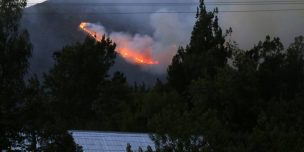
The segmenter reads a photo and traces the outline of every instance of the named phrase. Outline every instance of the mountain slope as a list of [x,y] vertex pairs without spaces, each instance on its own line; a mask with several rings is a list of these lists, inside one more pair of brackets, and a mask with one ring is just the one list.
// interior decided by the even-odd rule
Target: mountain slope
[[[31,62],[30,74],[37,74],[40,76],[51,68],[53,63],[52,55],[54,51],[59,51],[63,46],[72,44],[78,41],[82,41],[86,35],[79,28],[79,23],[83,21],[102,24],[111,31],[125,31],[132,33],[151,34],[152,30],[148,23],[149,23],[149,17],[144,15],[140,17],[135,17],[132,15],[118,15],[104,14],[104,12],[118,12],[117,7],[113,6],[101,7],[102,6],[92,7],[92,5],[79,5],[55,2],[45,2],[25,9],[22,24],[24,28],[28,29],[34,48],[33,56]],[[144,82],[151,86],[157,78],[164,79],[164,75],[151,74],[150,72],[143,71],[139,66],[130,64],[118,56],[116,63],[110,71],[122,71],[127,77],[129,82],[132,84],[136,81],[138,83]]]

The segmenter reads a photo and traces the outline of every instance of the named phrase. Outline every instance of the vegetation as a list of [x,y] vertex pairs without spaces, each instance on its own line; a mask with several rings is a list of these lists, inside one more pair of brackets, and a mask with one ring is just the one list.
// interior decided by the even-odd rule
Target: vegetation
[[22,93],[25,88],[25,84],[23,78],[27,71],[28,64],[28,59],[31,55],[32,47],[29,41],[29,36],[27,31],[20,29],[18,25],[21,17],[21,10],[26,4],[25,0],[17,1],[19,0],[1,0],[0,3],[0,127],[0,149],[6,149],[13,146],[10,140],[14,139],[18,133],[21,127],[21,123],[18,118],[18,114],[20,111],[19,107],[22,102]]
[[[198,9],[197,20],[192,33],[191,41],[188,46],[179,48],[168,69],[168,78],[166,82],[157,81],[154,87],[148,88],[143,85],[129,86],[123,73],[117,72],[110,76],[108,72],[115,60],[115,43],[105,36],[100,43],[89,37],[80,43],[65,47],[54,55],[55,64],[41,82],[34,76],[28,80],[24,77],[27,71],[32,48],[26,31],[19,29],[19,23],[22,8],[26,5],[25,0],[1,0],[0,5],[0,125],[0,149],[12,151],[17,149],[23,151],[82,151],[82,148],[75,144],[72,138],[67,131],[75,129],[92,130],[151,132],[156,133],[152,138],[159,152],[182,151],[200,151],[204,152],[215,151],[246,151],[250,152],[261,151],[303,151],[304,135],[304,36],[296,37],[293,43],[285,49],[279,38],[272,38],[268,36],[248,51],[240,50],[236,45],[226,41],[232,30],[224,31],[218,26],[217,8],[212,12],[207,12],[203,1],[201,1]],[[131,145],[127,145],[126,151],[131,151]],[[139,146],[137,151],[144,151]],[[147,151],[153,151],[150,146]]]

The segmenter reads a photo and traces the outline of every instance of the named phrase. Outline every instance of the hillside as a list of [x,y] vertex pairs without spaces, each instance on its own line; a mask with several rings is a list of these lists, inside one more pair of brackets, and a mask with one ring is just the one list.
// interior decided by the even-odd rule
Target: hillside
[[[31,65],[30,74],[37,74],[40,76],[51,68],[53,61],[52,56],[53,52],[60,50],[64,46],[83,40],[86,36],[79,28],[79,23],[83,21],[95,23],[102,23],[107,29],[115,31],[124,31],[130,33],[152,34],[152,30],[148,23],[149,23],[149,17],[144,15],[139,17],[132,15],[103,14],[108,11],[118,12],[117,7],[111,6],[104,7],[100,6],[94,7],[86,5],[79,5],[55,2],[51,1],[42,3],[25,9],[22,24],[30,33],[30,37],[34,47]],[[144,82],[149,85],[153,84],[157,78],[165,80],[165,75],[159,75],[144,71],[139,66],[130,64],[118,56],[116,63],[110,71],[121,71],[127,76],[129,83],[133,84],[135,81],[138,83]]]

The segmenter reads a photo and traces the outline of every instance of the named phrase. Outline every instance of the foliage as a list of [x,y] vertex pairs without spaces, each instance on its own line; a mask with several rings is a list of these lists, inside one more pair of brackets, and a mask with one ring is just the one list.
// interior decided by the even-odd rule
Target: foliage
[[96,42],[93,38],[87,37],[83,43],[78,43],[72,46],[65,47],[62,51],[54,54],[55,65],[45,77],[45,88],[52,101],[52,106],[55,108],[59,118],[63,118],[60,123],[62,128],[85,128],[89,121],[94,119],[94,113],[91,109],[92,104],[98,97],[101,83],[103,83],[108,76],[107,73],[111,65],[114,65],[115,51],[114,53],[115,45],[110,39],[103,38],[101,42]]
[[[302,109],[302,102],[299,100],[303,91],[304,70],[303,61],[303,37],[301,36],[296,38],[294,43],[285,51],[279,38],[271,39],[268,35],[264,42],[260,42],[250,50],[246,51],[239,50],[237,47],[230,44],[225,49],[224,38],[221,34],[217,37],[215,33],[221,31],[217,24],[217,17],[213,20],[213,13],[207,13],[201,0],[198,16],[198,20],[194,28],[190,44],[185,48],[180,48],[177,54],[173,59],[168,71],[168,86],[178,91],[180,98],[171,104],[171,108],[166,108],[157,115],[162,115],[152,124],[162,129],[156,129],[159,134],[154,139],[160,151],[302,151],[303,139],[301,135],[304,132],[300,126],[303,122],[303,113],[297,110],[290,109]],[[180,100],[186,102],[190,106],[185,106],[180,109],[172,108],[180,104]],[[226,62],[228,58],[233,62],[231,65]],[[215,50],[212,46],[217,46]],[[230,58],[229,52],[232,53]],[[169,126],[165,124],[173,124]]]
[[[95,121],[97,121],[99,127],[96,129],[109,130],[123,130],[123,123],[122,119],[124,114],[123,112],[128,105],[130,100],[132,99],[131,88],[128,86],[127,81],[125,77],[122,73],[118,72],[115,72],[112,77],[111,80],[104,81],[104,82],[100,84],[100,89],[98,98],[93,102],[92,106],[93,110],[96,114],[97,117]],[[98,126],[96,125],[96,123],[94,127]]]
[[[168,82],[162,82],[158,80],[153,88],[147,88],[145,84],[130,86],[123,73],[117,72],[110,76],[108,73],[115,60],[115,44],[108,38],[103,37],[99,43],[88,36],[83,42],[64,47],[61,51],[54,53],[55,66],[45,76],[42,85],[36,76],[30,78],[28,82],[24,82],[32,47],[29,41],[27,32],[18,28],[22,9],[26,4],[24,0],[1,0],[0,5],[0,134],[0,149],[11,150],[16,146],[22,151],[82,151],[81,147],[75,144],[68,130],[76,129],[87,130],[149,132],[157,134],[150,135],[154,141],[158,152],[182,151],[197,152],[225,151],[229,152],[244,151],[252,152],[259,151],[303,151],[304,135],[304,37],[300,35],[286,50],[279,38],[267,37],[248,51],[241,50],[235,45],[226,42],[227,36],[232,32],[230,28],[224,35],[218,24],[218,9],[208,13],[202,0],[198,8],[197,21],[194,27],[189,45],[184,48],[180,47],[168,70]],[[132,151],[132,145],[128,144],[125,151]],[[152,147],[147,147],[148,152],[152,151]],[[142,147],[138,147],[138,151],[143,151]]]
[[[148,147],[145,149],[148,149],[144,151],[142,147],[138,147],[138,150],[136,152],[153,152],[152,148],[150,147],[152,146],[146,146]],[[128,143],[126,148],[126,152],[134,152],[132,149],[132,146]]]
[[[303,104],[302,99],[304,77],[303,72],[304,68],[303,63],[304,60],[302,55],[303,37],[297,37],[294,43],[284,52],[282,44],[278,38],[271,39],[267,36],[265,42],[259,42],[259,44],[249,51],[236,51],[234,54],[234,64],[219,68],[214,78],[201,78],[191,83],[189,90],[193,107],[190,111],[186,112],[177,119],[189,125],[177,124],[175,128],[180,127],[189,137],[185,138],[176,133],[165,138],[156,139],[156,142],[165,144],[160,146],[162,151],[302,151],[303,139],[301,135],[303,131],[301,126],[303,122]],[[192,135],[201,135],[203,140],[191,146],[198,148],[195,150],[188,148],[186,139],[190,140]]]
[[[192,81],[201,78],[211,77],[216,74],[217,68],[221,67],[225,65],[227,61],[227,57],[229,56],[229,49],[225,45],[225,37],[228,35],[224,35],[221,28],[219,27],[217,14],[219,10],[215,9],[212,13],[207,11],[203,1],[201,0],[199,5],[198,12],[197,20],[192,33],[190,44],[186,48],[180,47],[177,53],[172,60],[172,64],[168,68],[168,84],[182,94]],[[230,29],[227,34],[231,33]]]
[[19,28],[19,22],[22,15],[21,11],[26,5],[26,0],[1,0],[0,3],[0,127],[0,149],[7,149],[12,146],[13,142],[17,140],[18,133],[17,133],[21,126],[17,114],[19,110],[17,105],[20,104],[21,100],[22,93],[25,87],[24,80],[23,78],[27,71],[28,67],[28,58],[31,56],[32,46],[29,41],[29,36],[27,31]]

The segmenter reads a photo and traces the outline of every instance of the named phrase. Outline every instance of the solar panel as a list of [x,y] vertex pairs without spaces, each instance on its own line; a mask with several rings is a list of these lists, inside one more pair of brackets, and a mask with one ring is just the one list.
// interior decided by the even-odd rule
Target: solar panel
[[131,146],[132,151],[138,151],[138,150],[140,146],[144,151],[146,151],[148,146],[151,146],[152,150],[155,151],[155,145],[153,141],[151,139],[149,134],[133,133],[108,132],[83,131],[69,131],[74,139],[75,143],[81,146],[82,146],[84,152],[125,152],[128,144],[132,145]]

